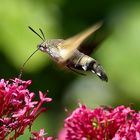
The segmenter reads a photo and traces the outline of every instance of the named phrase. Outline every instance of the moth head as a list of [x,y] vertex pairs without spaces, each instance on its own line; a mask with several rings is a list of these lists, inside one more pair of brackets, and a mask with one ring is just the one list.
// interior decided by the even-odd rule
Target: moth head
[[50,48],[58,48],[58,47],[63,41],[63,39],[47,39],[47,40],[43,42],[37,46],[39,50],[43,51],[44,52],[49,51]]
[[44,52],[46,52],[48,47],[48,45],[43,42],[44,43],[42,43],[38,45],[37,46],[38,49]]

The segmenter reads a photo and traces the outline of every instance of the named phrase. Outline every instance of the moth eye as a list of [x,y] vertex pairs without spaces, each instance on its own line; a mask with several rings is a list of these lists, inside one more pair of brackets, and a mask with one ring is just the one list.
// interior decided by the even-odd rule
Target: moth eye
[[39,48],[40,50],[44,50],[45,49],[43,45],[40,44],[36,47]]

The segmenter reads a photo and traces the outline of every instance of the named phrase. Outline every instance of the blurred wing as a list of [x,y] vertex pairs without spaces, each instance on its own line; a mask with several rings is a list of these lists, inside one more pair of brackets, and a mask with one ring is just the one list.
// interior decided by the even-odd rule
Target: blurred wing
[[61,49],[60,54],[63,59],[62,60],[62,62],[64,62],[71,57],[73,53],[80,45],[86,38],[97,30],[101,27],[102,23],[98,23],[88,29],[84,31],[83,32],[76,35],[68,39],[64,40],[64,41],[59,47],[60,51]]
[[78,50],[83,53],[87,55],[91,55],[92,53],[93,52],[94,52],[99,48],[101,43],[105,40],[108,35],[105,31],[105,34],[102,29],[101,33],[100,30],[95,36],[91,36],[85,40],[81,43],[79,49]]

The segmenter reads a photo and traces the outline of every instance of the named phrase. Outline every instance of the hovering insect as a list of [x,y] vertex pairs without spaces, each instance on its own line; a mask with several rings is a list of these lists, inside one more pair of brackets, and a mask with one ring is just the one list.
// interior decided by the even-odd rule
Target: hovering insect
[[40,29],[39,29],[42,35],[42,36],[40,35],[33,29],[29,26],[29,29],[39,36],[43,41],[42,43],[37,46],[37,50],[24,62],[22,69],[26,63],[35,52],[39,50],[46,53],[50,55],[53,60],[57,62],[57,63],[67,67],[73,71],[78,72],[77,70],[84,71],[90,71],[96,74],[100,79],[104,81],[108,81],[108,80],[107,76],[102,67],[96,60],[85,54],[79,50],[80,45],[81,45],[84,40],[98,29],[101,27],[101,23],[98,23],[88,29],[70,38],[65,40],[63,39],[47,39],[46,41],[43,31]]

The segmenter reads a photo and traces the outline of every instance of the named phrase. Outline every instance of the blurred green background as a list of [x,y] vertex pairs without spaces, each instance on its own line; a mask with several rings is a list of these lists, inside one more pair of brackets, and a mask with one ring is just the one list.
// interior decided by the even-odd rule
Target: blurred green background
[[[35,122],[32,129],[36,131],[43,127],[50,135],[57,136],[59,131],[63,126],[63,120],[68,113],[64,112],[67,108],[69,112],[76,107],[79,102],[83,103],[92,108],[101,105],[110,105],[115,106],[123,104],[124,105],[129,105],[133,103],[133,108],[139,110],[140,100],[140,2],[135,0],[91,0],[81,1],[83,0],[0,0],[0,61],[1,59],[0,68],[0,77],[7,79],[17,77],[21,66],[27,58],[36,48],[37,44],[41,43],[40,39],[28,29],[28,25],[32,27],[36,30],[42,28],[47,38],[67,38],[81,31],[99,21],[103,21],[104,23],[103,30],[106,37],[99,46],[99,49],[91,55],[100,62],[108,74],[109,79],[108,83],[103,82],[97,77],[90,73],[85,76],[78,75],[74,73],[61,68],[56,64],[45,54],[41,52],[37,52],[30,60],[25,67],[23,75],[23,79],[25,80],[32,79],[32,84],[29,89],[37,94],[39,90],[45,92],[48,88],[49,92],[49,97],[53,98],[53,101],[47,105],[48,111],[40,116]],[[30,136],[28,130],[23,137],[22,135],[19,139],[28,139]]]

